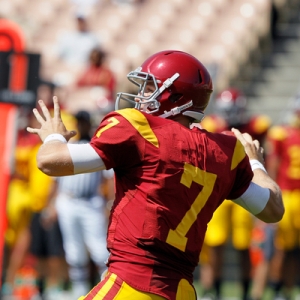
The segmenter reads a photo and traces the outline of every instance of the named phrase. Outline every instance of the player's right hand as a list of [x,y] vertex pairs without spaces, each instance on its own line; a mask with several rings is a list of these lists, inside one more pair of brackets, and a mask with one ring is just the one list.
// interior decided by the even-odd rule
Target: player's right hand
[[43,100],[39,100],[38,102],[43,114],[43,117],[40,113],[35,107],[33,110],[33,112],[38,122],[42,126],[39,128],[35,128],[27,127],[27,131],[31,133],[38,134],[41,140],[44,141],[47,136],[51,134],[56,133],[60,134],[65,137],[67,141],[76,135],[76,131],[68,131],[65,126],[61,118],[60,108],[58,100],[56,96],[53,97],[54,109],[54,114],[53,118],[52,118],[48,109],[44,103]]

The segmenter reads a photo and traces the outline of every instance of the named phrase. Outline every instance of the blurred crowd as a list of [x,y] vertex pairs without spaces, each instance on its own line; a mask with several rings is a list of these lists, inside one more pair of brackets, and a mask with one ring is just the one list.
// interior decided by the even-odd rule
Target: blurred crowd
[[[40,143],[38,137],[27,133],[26,126],[35,127],[31,109],[20,106],[19,110],[18,127],[14,157],[14,171],[10,180],[7,204],[7,222],[1,291],[2,300],[29,300],[76,299],[87,292],[100,278],[105,269],[106,252],[105,233],[111,204],[114,198],[113,172],[102,172],[91,177],[51,178],[41,173],[37,168],[35,159]],[[213,132],[224,132],[234,127],[250,134],[264,146],[266,166],[267,170],[282,188],[286,209],[285,217],[276,225],[263,224],[254,218],[247,212],[230,201],[225,201],[216,212],[209,225],[199,265],[200,274],[194,274],[201,288],[201,299],[223,299],[223,283],[227,281],[224,269],[224,252],[230,243],[238,259],[241,299],[262,300],[267,287],[272,291],[273,299],[292,299],[300,282],[300,97],[296,94],[284,123],[275,125],[267,115],[249,115],[247,95],[235,87],[229,87],[219,92],[215,98],[212,114],[206,116],[201,124],[193,124]],[[56,58],[66,68],[54,78],[42,78],[38,90],[37,99],[42,99],[52,108],[52,96],[58,96],[62,105],[62,118],[69,129],[76,129],[78,134],[72,142],[76,143],[88,141],[105,114],[113,110],[117,86],[127,89],[127,85],[118,83],[116,75],[106,62],[107,52],[103,49],[100,37],[91,31],[85,14],[76,13],[75,17],[76,29],[59,37],[55,46]],[[122,0],[111,0],[117,5],[142,3],[144,1]],[[95,1],[72,1],[78,6],[93,5]]]

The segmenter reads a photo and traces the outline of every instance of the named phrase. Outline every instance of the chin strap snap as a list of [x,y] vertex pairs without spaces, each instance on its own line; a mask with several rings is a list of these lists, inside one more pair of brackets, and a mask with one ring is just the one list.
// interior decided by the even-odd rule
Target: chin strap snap
[[159,95],[166,89],[171,86],[176,79],[180,76],[179,73],[175,73],[172,77],[167,79],[163,82],[161,87],[151,96],[154,98],[155,98]]

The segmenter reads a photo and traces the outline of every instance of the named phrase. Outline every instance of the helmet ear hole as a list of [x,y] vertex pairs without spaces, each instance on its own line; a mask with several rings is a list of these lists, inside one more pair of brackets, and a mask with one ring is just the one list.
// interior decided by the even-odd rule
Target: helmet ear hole
[[173,93],[175,94],[171,94],[168,99],[170,102],[175,103],[180,100],[183,95],[184,94],[178,93]]

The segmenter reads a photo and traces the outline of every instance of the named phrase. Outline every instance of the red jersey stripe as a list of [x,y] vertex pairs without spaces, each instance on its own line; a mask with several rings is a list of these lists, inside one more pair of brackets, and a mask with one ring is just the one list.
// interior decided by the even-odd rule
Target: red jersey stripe
[[107,291],[105,291],[103,292],[107,295],[102,299],[105,300],[109,300],[114,299],[114,298],[118,293],[122,286],[123,282],[124,281],[120,278],[116,276],[118,275],[112,274],[109,278],[114,280],[113,286],[112,284],[111,288]]
[[91,300],[96,299],[99,297],[104,300],[109,300],[114,299],[114,298],[117,294],[122,286],[123,280],[118,277],[114,274],[109,274],[111,275],[106,276],[106,278],[93,288],[89,294],[84,298],[82,299],[87,300]]

